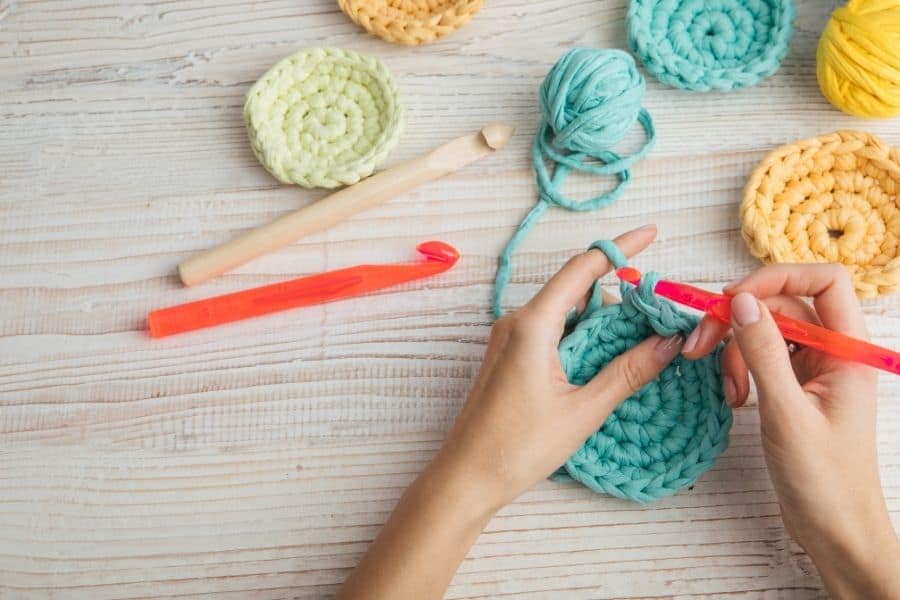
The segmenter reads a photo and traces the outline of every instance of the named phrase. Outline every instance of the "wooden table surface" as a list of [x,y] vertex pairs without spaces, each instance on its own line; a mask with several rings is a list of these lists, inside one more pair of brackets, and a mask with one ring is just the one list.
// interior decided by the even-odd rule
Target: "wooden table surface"
[[[536,196],[528,152],[537,121],[537,87],[553,62],[572,46],[624,47],[625,0],[492,0],[470,24],[446,40],[413,50],[368,37],[327,0],[117,2],[112,0],[0,0],[0,598],[321,598],[333,592],[379,529],[399,495],[438,447],[479,367],[491,321],[488,310],[497,253]],[[730,448],[693,489],[646,507],[595,495],[579,485],[544,482],[501,512],[474,547],[447,593],[450,598],[672,597],[817,598],[824,595],[813,565],[784,532],[761,455],[756,408],[737,410]],[[634,263],[681,280],[716,287],[757,267],[738,234],[737,208],[745,179],[767,150],[786,142],[842,128],[862,128],[900,144],[900,119],[867,123],[836,111],[820,96],[815,79],[815,44],[834,2],[802,0],[790,55],[776,76],[740,93],[693,94],[649,81],[645,100],[659,131],[657,147],[636,168],[627,194],[613,206],[589,215],[551,210],[517,256],[509,304],[520,304],[570,256],[591,242],[651,221],[660,224],[660,240]],[[378,55],[396,76],[407,108],[405,133],[391,165],[497,119],[514,123],[519,131],[503,152],[195,289],[183,289],[173,273],[181,259],[324,196],[324,192],[279,185],[259,166],[249,149],[241,114],[243,96],[252,82],[280,57],[312,44],[338,46]],[[147,309],[362,262],[406,261],[419,241],[437,238],[455,244],[464,256],[455,269],[425,284],[153,342],[143,331]],[[900,524],[900,380],[882,377],[878,435],[883,481],[895,524]],[[897,297],[865,302],[867,321],[877,341],[900,348],[900,304]],[[582,197],[611,183],[582,176],[566,189]]]

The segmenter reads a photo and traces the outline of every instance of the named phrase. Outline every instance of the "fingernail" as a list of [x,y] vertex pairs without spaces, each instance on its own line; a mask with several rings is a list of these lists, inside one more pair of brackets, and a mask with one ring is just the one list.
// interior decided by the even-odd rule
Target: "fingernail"
[[731,408],[735,407],[737,400],[737,392],[735,383],[733,377],[726,375],[723,379],[723,390],[726,402]]
[[699,326],[695,327],[686,340],[682,349],[682,353],[690,353],[695,347],[699,339],[700,335],[700,330]]
[[656,229],[656,225],[654,224],[646,224],[634,230],[635,231],[654,230]]
[[658,360],[662,365],[667,365],[677,356],[681,349],[684,339],[683,335],[677,334],[670,337],[662,338],[658,341],[655,347],[655,353]]
[[746,326],[755,323],[760,319],[761,315],[758,303],[755,297],[748,293],[745,292],[735,295],[731,303],[732,317],[739,326]]

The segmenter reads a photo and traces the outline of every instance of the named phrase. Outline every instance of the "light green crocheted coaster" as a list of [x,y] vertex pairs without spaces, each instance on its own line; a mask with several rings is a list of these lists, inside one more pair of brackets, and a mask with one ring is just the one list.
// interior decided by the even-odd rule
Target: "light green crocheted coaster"
[[266,169],[279,181],[303,186],[332,188],[355,183],[371,174],[397,144],[402,128],[402,108],[395,80],[378,59],[350,51],[333,48],[311,48],[302,50],[278,62],[250,88],[244,107],[244,116],[254,154]]

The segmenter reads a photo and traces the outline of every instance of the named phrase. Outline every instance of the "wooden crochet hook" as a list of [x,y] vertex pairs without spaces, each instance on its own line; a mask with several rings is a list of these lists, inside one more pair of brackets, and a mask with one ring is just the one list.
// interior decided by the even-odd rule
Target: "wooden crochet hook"
[[262,255],[284,247],[307,235],[326,229],[360,212],[370,209],[403,192],[453,172],[472,162],[490,154],[506,145],[515,130],[512,126],[500,122],[485,126],[478,132],[455,139],[418,158],[378,173],[352,186],[343,189],[321,200],[256,229],[249,231],[226,243],[185,260],[178,267],[179,276],[185,285],[190,286],[201,283]]

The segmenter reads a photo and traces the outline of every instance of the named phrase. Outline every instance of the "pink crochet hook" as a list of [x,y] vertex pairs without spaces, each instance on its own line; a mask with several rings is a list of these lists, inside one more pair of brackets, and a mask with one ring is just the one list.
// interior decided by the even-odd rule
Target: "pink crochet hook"
[[151,337],[161,337],[293,308],[329,302],[363,294],[405,282],[434,275],[450,269],[459,259],[459,252],[448,244],[438,241],[429,241],[418,244],[417,249],[427,260],[411,264],[363,265],[332,271],[152,311],[146,317]]
[[[806,322],[798,320],[773,312],[772,316],[785,339],[822,352],[838,358],[867,365],[896,374],[900,374],[900,353]],[[702,311],[724,323],[731,324],[731,297],[706,291],[700,288],[665,280],[659,280],[654,289],[655,293],[683,305]],[[629,267],[616,269],[616,275],[622,280],[637,285],[642,277],[639,270]]]

